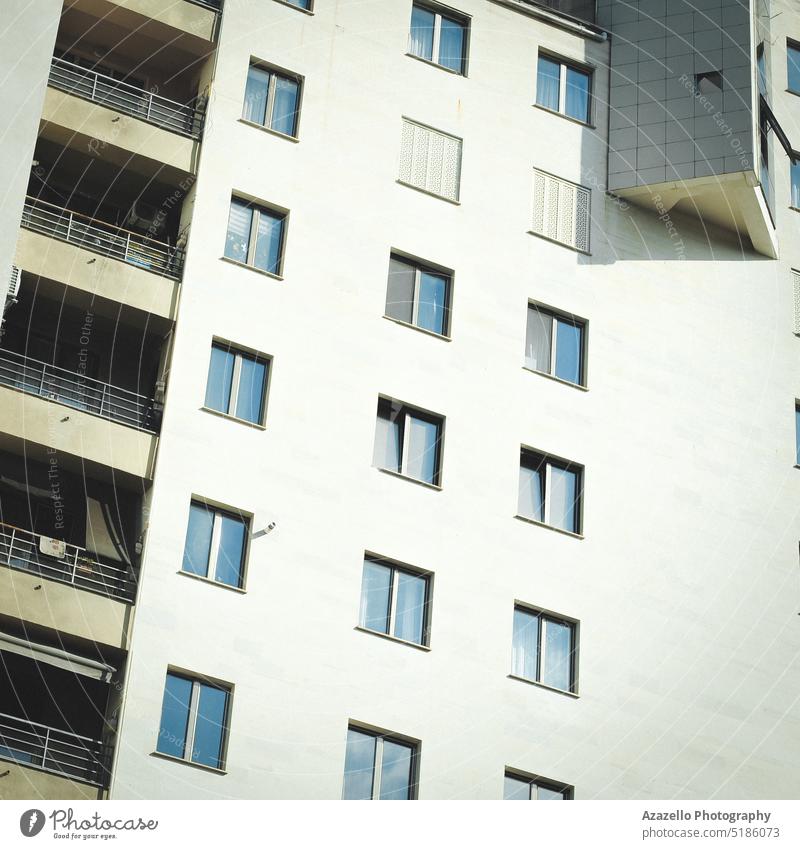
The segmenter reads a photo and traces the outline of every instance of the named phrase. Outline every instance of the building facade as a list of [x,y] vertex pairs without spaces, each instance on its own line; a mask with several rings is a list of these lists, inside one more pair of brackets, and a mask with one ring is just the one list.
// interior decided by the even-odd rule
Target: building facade
[[800,218],[800,10],[788,0],[534,2],[527,0],[464,0],[458,3],[213,0],[84,0],[42,3],[50,40],[19,72],[28,129],[1,142],[7,183],[5,267],[14,268],[0,347],[0,642],[7,695],[0,709],[0,798],[417,798],[421,799],[796,798],[800,793],[798,559]]

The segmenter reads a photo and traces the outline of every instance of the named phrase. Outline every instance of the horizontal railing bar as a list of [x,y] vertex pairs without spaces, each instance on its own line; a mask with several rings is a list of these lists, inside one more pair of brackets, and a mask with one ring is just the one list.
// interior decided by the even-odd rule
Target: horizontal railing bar
[[[0,720],[5,719],[12,720],[21,724],[42,728],[48,731],[67,735],[79,739],[87,741],[99,746],[102,745],[101,741],[95,739],[87,736],[81,735],[75,732],[67,731],[30,720],[0,712]],[[0,723],[1,728],[3,723]]]

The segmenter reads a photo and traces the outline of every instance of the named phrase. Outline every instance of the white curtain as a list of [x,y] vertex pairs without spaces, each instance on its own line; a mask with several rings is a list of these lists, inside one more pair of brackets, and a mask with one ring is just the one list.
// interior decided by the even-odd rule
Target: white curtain
[[540,312],[535,307],[528,307],[525,362],[529,368],[546,373],[550,373],[551,369],[552,328],[553,320],[551,316]]

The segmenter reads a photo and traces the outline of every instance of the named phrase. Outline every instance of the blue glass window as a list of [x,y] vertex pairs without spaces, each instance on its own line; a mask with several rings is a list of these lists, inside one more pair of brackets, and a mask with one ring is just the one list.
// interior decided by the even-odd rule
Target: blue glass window
[[591,72],[563,62],[556,58],[540,55],[538,59],[537,73],[536,100],[537,104],[546,108],[563,114],[584,123],[589,123],[591,115]]
[[568,692],[575,692],[574,658],[576,653],[574,624],[534,610],[519,606],[514,607],[512,650],[512,674],[518,677],[537,682]]
[[427,645],[427,615],[429,600],[429,577],[399,567],[394,564],[367,558],[364,563],[362,580],[360,625],[365,628],[394,636],[400,639],[421,645]]
[[343,799],[366,800],[370,799],[405,800],[414,798],[415,791],[414,778],[416,745],[387,736],[349,727],[347,737],[344,774]]
[[788,87],[790,91],[800,94],[800,47],[790,44],[787,47],[787,61]]
[[166,677],[157,750],[159,752],[207,766],[219,769],[223,767],[229,708],[230,691],[221,686],[169,672]]
[[552,375],[565,381],[583,386],[584,340],[585,323],[573,317],[555,313],[534,304],[529,304],[526,337],[525,364],[530,369]]
[[407,259],[393,255],[390,259],[389,277],[387,286],[386,315],[440,335],[448,335],[449,329],[451,276],[445,273],[433,270]]
[[286,214],[281,212],[253,205],[234,197],[231,202],[225,251],[225,257],[276,275],[280,274],[281,269],[286,220]]
[[243,518],[217,510],[205,504],[193,501],[190,506],[190,513],[185,543],[182,571],[205,577],[230,586],[241,587],[243,583],[243,574],[249,523]]
[[465,74],[467,37],[467,23],[465,19],[460,19],[444,15],[438,8],[414,3],[412,9],[409,44],[409,53],[442,66],[459,74]]
[[212,348],[205,400],[206,407],[252,423],[263,424],[269,366],[269,362],[266,358],[234,349],[222,343],[214,342]]
[[559,110],[561,64],[541,55],[538,60],[537,89],[537,104],[555,111]]
[[556,460],[526,449],[521,449],[518,503],[518,514],[522,517],[531,519],[576,534],[581,532],[582,468],[564,461]]
[[298,79],[284,75],[273,70],[255,65],[251,65],[248,72],[242,116],[245,120],[265,126],[275,131],[292,137],[296,137],[300,90],[300,83]]
[[442,431],[443,419],[383,398],[379,399],[373,457],[373,466],[397,472],[431,484],[438,485],[440,477]]

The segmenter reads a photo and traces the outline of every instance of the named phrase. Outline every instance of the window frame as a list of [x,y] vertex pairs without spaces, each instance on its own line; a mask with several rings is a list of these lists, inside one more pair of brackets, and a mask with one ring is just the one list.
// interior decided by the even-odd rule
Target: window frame
[[[391,264],[393,260],[406,265],[414,269],[414,287],[411,323],[387,313],[388,303],[389,285],[387,276],[387,296],[384,303],[384,317],[390,320],[441,339],[451,340],[452,310],[454,275],[453,271],[442,266],[438,266],[401,251],[392,249],[389,258],[389,274],[391,274]],[[422,272],[441,277],[446,277],[446,292],[444,306],[444,332],[440,333],[421,326],[417,322],[419,310],[419,296]]]
[[[267,131],[280,137],[294,141],[299,141],[299,129],[305,80],[303,76],[297,73],[251,56],[249,62],[245,79],[245,95],[247,87],[247,79],[249,75],[250,69],[254,67],[270,74],[267,93],[267,102],[265,108],[265,123],[260,123],[244,116],[246,102],[243,98],[241,121],[247,124]],[[276,76],[297,83],[297,101],[293,133],[288,134],[271,126],[274,110],[276,91]],[[277,0],[282,3],[287,0]]]
[[[541,48],[537,51],[536,72],[536,88],[534,102],[535,106],[551,114],[555,114],[586,127],[594,127],[595,101],[595,67],[589,64],[565,57]],[[587,95],[588,99],[586,120],[569,115],[566,111],[567,79],[567,69],[579,72],[588,77]],[[559,104],[558,109],[554,109],[539,102],[539,58],[544,58],[559,65]]]
[[[213,513],[212,528],[205,576],[184,569],[183,565],[186,549],[186,538],[184,538],[184,545],[179,574],[183,575],[234,591],[245,592],[247,579],[253,518],[251,514],[229,507],[224,507],[193,494],[190,499],[190,507],[186,522],[187,536],[189,529],[189,519],[191,515],[191,507],[196,506]],[[215,576],[220,549],[222,516],[239,521],[244,525],[244,541],[242,552],[240,571],[240,582],[238,586],[217,580]]]
[[[471,16],[459,10],[438,3],[421,0],[412,0],[412,10],[409,24],[408,41],[406,55],[455,75],[467,77],[470,45],[471,25]],[[441,27],[443,18],[460,25],[463,31],[463,56],[460,70],[455,70],[440,63]],[[413,11],[416,6],[434,15],[434,21],[431,53],[431,60],[412,52],[411,47],[412,36],[411,21],[413,21]]]
[[[548,372],[533,368],[525,362],[522,367],[528,371],[550,378],[566,385],[585,390],[588,389],[588,320],[562,310],[557,309],[534,300],[529,299],[527,303],[527,311],[533,309],[542,314],[548,315],[554,320],[580,327],[581,333],[581,346],[579,362],[580,382],[574,382],[558,376],[555,372],[557,349],[557,332],[551,332],[550,361],[552,371]],[[527,352],[528,340],[528,322],[529,312],[526,312],[525,347]]]
[[[162,693],[162,707],[159,719],[159,727],[155,750],[156,755],[203,769],[226,773],[231,723],[234,686],[230,683],[172,666],[167,666]],[[211,766],[191,759],[199,713],[200,688],[202,684],[226,692],[226,701],[218,766]],[[188,709],[187,724],[182,756],[162,752],[157,748],[161,732],[163,719],[163,702],[169,676],[185,680],[191,684],[191,694]]]
[[[368,551],[363,554],[362,577],[359,601],[358,626],[361,630],[399,642],[419,648],[430,648],[432,602],[434,573],[393,560]],[[396,636],[393,630],[396,620],[397,601],[399,580],[401,573],[425,580],[425,596],[422,620],[422,642],[419,643]],[[388,632],[379,631],[364,624],[362,613],[364,593],[364,567],[368,561],[390,569],[391,573],[388,618]]]
[[504,771],[504,779],[509,778],[529,785],[529,794],[528,801],[533,800],[532,797],[533,788],[544,788],[564,795],[564,800],[574,800],[574,786],[555,781],[551,779],[538,775],[530,774],[511,767],[506,767]]
[[795,151],[797,158],[789,160],[790,192],[790,208],[796,211],[800,211],[800,151]]
[[789,70],[790,58],[790,51],[794,50],[797,54],[797,64],[800,68],[800,41],[787,37],[786,44],[786,56],[787,62],[786,67],[787,79],[786,88],[787,92],[800,96],[800,89],[793,89],[790,84]]
[[[532,679],[516,673],[513,667],[514,633],[513,618],[512,614],[512,670],[509,677],[557,692],[576,697],[579,697],[579,683],[578,668],[580,637],[580,624],[579,620],[536,606],[515,599],[513,609],[514,616],[519,611],[538,618],[536,670],[536,678]],[[542,672],[546,656],[545,635],[544,623],[549,621],[555,624],[569,627],[571,640],[570,653],[569,686],[566,690],[549,684],[542,680]]]
[[[281,281],[283,277],[290,210],[258,200],[252,199],[242,194],[232,193],[228,207],[228,220],[225,233],[226,244],[223,253],[223,259],[240,267],[245,267]],[[277,268],[274,272],[256,265],[254,261],[257,250],[259,222],[262,212],[281,220],[281,232],[278,253]],[[253,212],[250,224],[247,245],[247,258],[244,262],[233,257],[227,256],[227,241],[229,233],[231,208],[234,200],[246,205]]]
[[312,15],[314,14],[314,0],[308,0],[309,5],[308,8],[303,7],[298,5],[290,0],[274,0],[282,5],[290,7],[295,9],[301,12]]
[[[408,801],[417,800],[418,796],[421,741],[406,736],[353,721],[348,721],[347,731],[353,730],[358,733],[375,738],[376,742],[375,755],[372,770],[372,778],[371,801],[380,801],[380,786],[382,777],[383,757],[383,743],[387,741],[411,748],[411,756],[409,790]],[[343,770],[342,793],[340,798],[344,801],[349,801],[344,796],[347,772]],[[345,738],[345,765],[347,754],[347,738]]]
[[[376,413],[376,428],[382,404],[388,404],[391,411],[398,408],[394,418],[389,417],[389,422],[393,423],[397,417],[402,416],[403,423],[400,432],[401,447],[400,454],[400,470],[391,469],[381,466],[372,466],[383,472],[395,475],[403,478],[438,490],[442,489],[442,465],[445,423],[445,417],[427,410],[414,406],[385,395],[379,395]],[[410,475],[407,470],[408,466],[408,452],[409,440],[407,436],[410,427],[409,418],[417,418],[427,423],[437,425],[439,429],[436,444],[436,455],[434,459],[434,478],[432,482]]]
[[[524,457],[540,460],[535,470],[541,470],[541,465],[545,463],[545,470],[543,496],[543,519],[541,520],[519,513],[519,492],[517,496],[517,518],[575,537],[583,538],[584,524],[584,516],[585,468],[582,464],[544,452],[532,447],[522,445],[520,449],[519,462],[519,468],[521,472]],[[549,496],[552,480],[552,465],[562,470],[576,473],[576,495],[574,511],[576,530],[569,530],[550,524],[550,500]]]
[[[202,409],[239,423],[262,429],[266,427],[267,405],[272,374],[273,360],[272,356],[233,344],[216,336],[212,338],[211,349],[218,348],[223,349],[234,355],[234,366],[231,378],[230,400],[228,411],[224,411],[208,406],[204,399]],[[236,410],[241,376],[242,358],[264,363],[265,367],[265,377],[260,402],[261,413],[259,419],[255,422],[240,417],[230,410]],[[206,392],[207,394],[213,353],[209,357],[209,366],[206,379]]]

